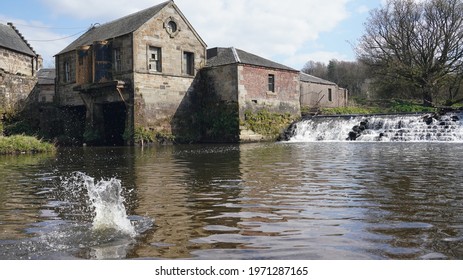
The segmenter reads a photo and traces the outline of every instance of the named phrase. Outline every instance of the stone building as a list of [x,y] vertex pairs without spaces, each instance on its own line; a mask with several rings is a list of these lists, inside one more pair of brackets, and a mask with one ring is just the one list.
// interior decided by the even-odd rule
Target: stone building
[[37,95],[37,103],[53,103],[55,94],[55,81],[56,73],[55,69],[51,69],[47,68],[46,69],[42,69],[38,71],[37,76],[38,80],[36,85]]
[[189,141],[238,142],[268,140],[276,136],[263,133],[249,126],[249,115],[263,113],[284,116],[286,123],[301,117],[301,105],[321,105],[321,96],[314,97],[314,92],[326,91],[326,106],[343,104],[341,90],[336,85],[323,83],[313,77],[309,79],[294,69],[247,52],[233,48],[214,48],[207,50],[207,46],[173,1],[167,1],[155,6],[102,25],[96,25],[56,55],[56,95],[54,100],[66,113],[65,122],[60,130],[75,135],[81,134],[85,143],[119,145],[132,143],[139,133],[158,133]]
[[24,37],[11,22],[6,25],[0,24],[0,110],[8,110],[15,109],[29,94],[37,81],[36,73],[42,66],[42,60],[41,56],[37,54]]
[[300,88],[301,98],[300,96],[301,107],[310,111],[316,112],[321,108],[327,108],[348,107],[348,92],[345,88],[340,88],[337,84],[305,73],[301,73],[300,76]]
[[190,116],[190,106],[196,76],[200,68],[206,64],[206,44],[201,38],[173,1],[168,1],[155,6],[102,25],[96,25],[56,55],[57,78],[57,101],[60,106],[75,107],[77,111],[86,113],[85,141],[103,144],[121,144],[130,142],[137,128],[144,128],[169,134],[176,134],[182,127],[184,120]]
[[240,123],[236,123],[240,142],[265,140],[266,136],[250,130],[242,124],[246,122],[246,113],[255,114],[261,111],[277,114],[288,114],[293,120],[299,118],[301,113],[300,99],[299,71],[283,65],[233,47],[231,48],[214,48],[208,50],[207,66],[203,71],[203,79],[207,85],[206,96],[215,97],[219,104],[223,104],[228,111],[235,111]]

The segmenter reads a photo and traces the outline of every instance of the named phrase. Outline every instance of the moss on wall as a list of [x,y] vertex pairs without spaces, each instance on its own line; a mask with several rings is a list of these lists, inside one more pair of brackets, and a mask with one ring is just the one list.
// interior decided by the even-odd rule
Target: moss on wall
[[288,113],[272,113],[265,109],[254,112],[250,110],[245,111],[245,118],[241,125],[254,132],[262,135],[267,137],[277,139],[282,132],[295,120],[294,116]]
[[202,142],[239,142],[239,124],[238,104],[234,102],[228,102],[220,101],[213,104],[210,102],[203,103],[202,109],[197,114],[198,121],[201,127]]

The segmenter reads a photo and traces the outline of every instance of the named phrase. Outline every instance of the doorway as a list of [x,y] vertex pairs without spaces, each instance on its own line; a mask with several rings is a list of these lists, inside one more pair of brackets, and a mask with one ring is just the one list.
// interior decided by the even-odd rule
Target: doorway
[[111,103],[103,104],[104,126],[104,145],[113,146],[123,146],[125,143],[123,135],[125,130],[126,120],[126,108],[125,103],[121,102]]

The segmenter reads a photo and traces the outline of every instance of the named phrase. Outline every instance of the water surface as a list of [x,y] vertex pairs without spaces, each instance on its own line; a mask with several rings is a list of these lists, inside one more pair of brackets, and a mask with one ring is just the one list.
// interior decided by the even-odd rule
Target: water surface
[[[312,260],[403,259],[463,259],[463,143],[381,143],[314,142],[310,143],[281,143],[234,145],[168,146],[148,148],[80,148],[60,150],[57,155],[17,156],[0,157],[0,259],[187,259],[308,259]],[[137,236],[126,235],[117,230],[94,231],[92,225],[95,214],[86,192],[71,191],[62,184],[75,172],[81,172],[98,181],[120,180],[125,209],[131,222],[137,226]]]

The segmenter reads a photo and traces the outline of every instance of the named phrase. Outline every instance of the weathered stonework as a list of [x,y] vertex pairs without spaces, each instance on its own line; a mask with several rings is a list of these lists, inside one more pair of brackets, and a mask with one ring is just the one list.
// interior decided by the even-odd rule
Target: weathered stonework
[[28,96],[37,81],[36,74],[38,70],[42,67],[42,57],[38,56],[21,34],[11,22],[6,25],[0,24],[0,111],[16,110],[21,107],[22,103]]
[[[174,6],[167,6],[156,17],[149,21],[134,33],[134,55],[135,59],[134,80],[136,105],[135,126],[142,126],[167,133],[174,133],[178,124],[174,122],[174,116],[180,114],[188,109],[190,103],[189,94],[193,91],[195,78],[199,70],[205,63],[205,45],[186,21],[182,17]],[[150,47],[160,48],[162,64],[159,72],[149,68],[147,56]],[[194,73],[186,74],[184,53],[191,53],[194,57]],[[172,20],[176,23],[178,32],[173,36],[165,28],[167,22]]]
[[0,48],[0,69],[2,69],[6,72],[22,76],[34,76],[37,71],[37,67],[35,67],[35,59],[27,55],[3,48]]
[[3,111],[7,111],[18,110],[22,105],[29,95],[37,82],[37,78],[35,77],[20,76],[7,73],[0,70],[0,107]]
[[[109,108],[116,109],[126,116],[116,116],[125,119],[124,138],[130,141],[129,136],[134,133],[136,127],[169,134],[175,134],[183,124],[182,116],[188,116],[196,75],[205,62],[206,48],[205,44],[173,2],[169,1],[105,25],[94,27],[76,41],[87,42],[67,48],[57,56],[56,63],[58,71],[57,84],[58,99],[61,106],[85,106],[87,110],[87,135],[106,134],[108,130],[114,130],[113,124],[108,121]],[[107,37],[115,30],[119,30],[120,36]],[[139,24],[135,30],[129,31],[128,25]],[[118,104],[122,104],[126,108],[121,110]],[[89,37],[94,41],[87,41]]]

